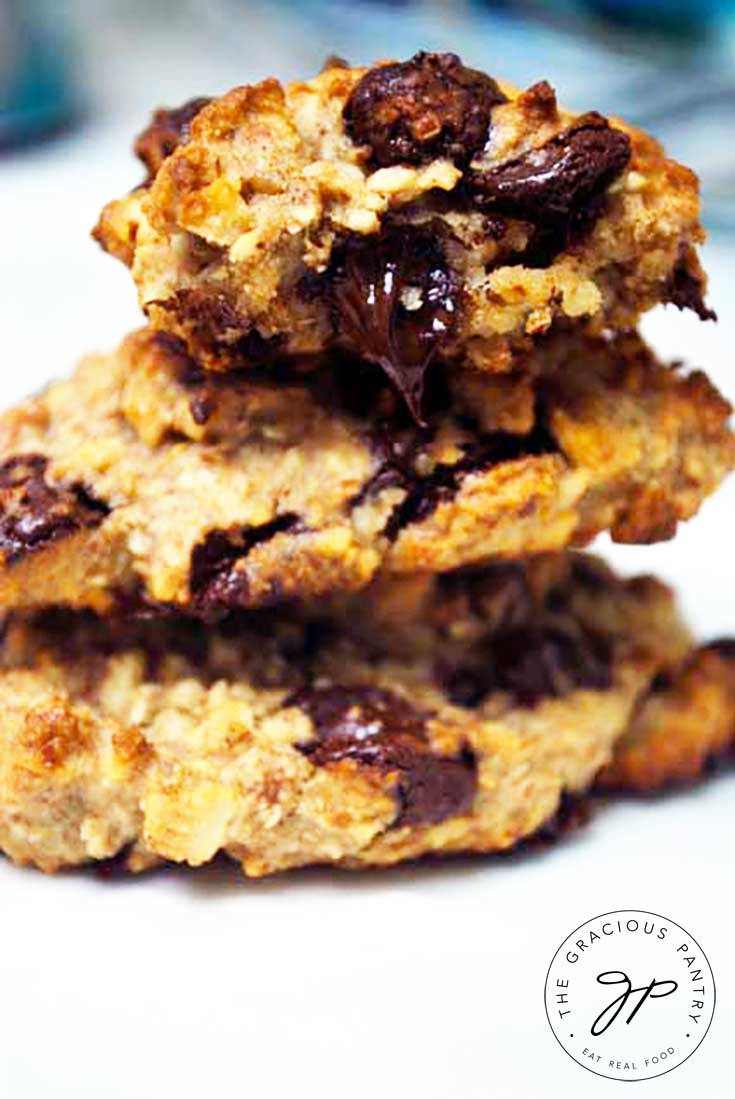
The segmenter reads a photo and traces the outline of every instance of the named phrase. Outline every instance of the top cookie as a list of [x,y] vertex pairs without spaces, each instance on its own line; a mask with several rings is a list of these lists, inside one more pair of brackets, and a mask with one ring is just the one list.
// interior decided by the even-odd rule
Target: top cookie
[[417,413],[425,368],[433,358],[460,358],[486,370],[508,370],[516,351],[565,317],[593,328],[633,326],[642,311],[663,300],[711,316],[702,301],[703,277],[693,246],[702,240],[695,175],[667,158],[649,136],[594,112],[576,116],[558,107],[554,90],[544,81],[522,92],[465,67],[455,55],[419,53],[408,61],[353,69],[335,62],[311,81],[283,86],[273,79],[235,89],[216,100],[195,99],[176,111],[158,111],[134,147],[149,172],[144,184],[105,208],[94,233],[105,248],[131,266],[142,304],[154,327],[182,337],[201,365],[217,371],[262,362],[274,354],[320,352],[336,344],[381,364]]

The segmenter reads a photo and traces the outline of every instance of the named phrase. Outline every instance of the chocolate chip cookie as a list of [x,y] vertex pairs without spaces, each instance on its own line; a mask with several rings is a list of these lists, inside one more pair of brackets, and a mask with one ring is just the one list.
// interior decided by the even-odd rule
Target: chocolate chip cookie
[[607,327],[631,329],[644,309],[665,301],[709,317],[695,246],[702,240],[696,176],[666,157],[653,138],[593,111],[578,116],[558,107],[554,90],[543,80],[522,92],[467,67],[453,54],[421,53],[406,62],[384,62],[368,69],[332,64],[310,81],[283,86],[274,79],[232,90],[218,100],[196,99],[173,111],[159,111],[134,146],[148,173],[142,185],[105,208],[94,234],[104,247],[131,267],[142,304],[153,326],[181,338],[202,368],[265,368],[283,354],[315,354],[337,347],[377,363],[393,381],[418,419],[426,369],[439,358],[488,371],[506,371],[530,344],[559,323],[570,320],[598,333]]
[[200,370],[175,339],[145,329],[129,337],[114,355],[87,358],[72,377],[0,416],[0,603],[4,608],[63,604],[106,611],[118,605],[177,609],[205,616],[343,589],[360,589],[377,573],[439,572],[493,556],[510,558],[583,544],[606,528],[619,541],[644,542],[672,538],[678,521],[689,517],[735,463],[735,439],[728,428],[729,407],[704,377],[661,366],[636,336],[608,339],[559,333],[536,346],[516,375],[437,369],[430,377],[423,428],[417,425],[378,368],[349,358],[300,371],[298,362],[283,363],[278,378],[257,379],[251,371],[217,376]]
[[0,847],[16,861],[51,870],[127,852],[128,865],[139,869],[161,859],[201,866],[224,850],[252,877],[316,862],[348,867],[391,864],[421,855],[506,850],[540,829],[556,813],[563,795],[587,791],[599,770],[622,787],[659,784],[681,775],[677,754],[688,757],[687,778],[700,771],[711,751],[723,752],[735,735],[732,643],[694,652],[666,588],[651,578],[621,581],[594,559],[565,554],[427,578],[383,582],[363,595],[332,600],[288,614],[273,610],[230,617],[212,629],[193,619],[101,620],[88,613],[47,612],[35,617],[11,616],[6,625],[0,659]]

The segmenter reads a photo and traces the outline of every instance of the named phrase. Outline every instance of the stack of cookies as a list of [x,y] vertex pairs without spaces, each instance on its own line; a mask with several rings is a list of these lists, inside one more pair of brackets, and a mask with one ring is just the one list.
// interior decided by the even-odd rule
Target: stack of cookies
[[388,864],[427,853],[504,850],[548,826],[563,804],[591,788],[649,789],[696,776],[735,739],[735,642],[695,647],[665,586],[650,577],[624,581],[579,549],[604,530],[620,543],[668,540],[735,464],[729,407],[704,376],[660,363],[635,331],[641,313],[666,301],[710,319],[696,247],[701,240],[696,178],[645,135],[596,113],[568,114],[545,81],[521,92],[464,66],[456,56],[420,53],[408,61],[355,70],[336,60],[313,80],[282,87],[275,79],[158,113],[134,144],[148,178],[104,210],[94,233],[104,248],[130,267],[148,323],[114,353],[86,358],[72,376],[0,417],[0,600],[5,618],[0,675],[0,845],[12,859],[46,869],[120,856],[135,870],[165,859],[200,866],[224,850],[254,876],[309,863]]

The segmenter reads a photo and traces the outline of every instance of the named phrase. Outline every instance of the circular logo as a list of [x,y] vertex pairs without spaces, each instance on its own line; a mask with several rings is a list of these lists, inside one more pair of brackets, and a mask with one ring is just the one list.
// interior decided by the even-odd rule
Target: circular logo
[[709,962],[696,940],[676,922],[648,911],[622,910],[602,914],[582,924],[565,939],[552,959],[545,983],[545,1004],[548,1021],[560,1045],[578,1064],[601,1076],[624,1081],[643,1080],[661,1075],[682,1064],[699,1046],[710,1027],[715,1005],[715,985]]

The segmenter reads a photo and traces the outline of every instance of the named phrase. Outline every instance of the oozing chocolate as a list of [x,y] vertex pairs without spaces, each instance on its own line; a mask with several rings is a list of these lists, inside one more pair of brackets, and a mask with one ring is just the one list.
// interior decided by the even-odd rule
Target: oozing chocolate
[[529,221],[538,226],[543,240],[534,242],[536,250],[550,257],[573,239],[576,231],[589,228],[601,211],[597,201],[630,161],[631,149],[628,135],[612,126],[599,114],[592,112],[582,117],[573,127],[515,159],[488,169],[469,172],[466,186],[476,202],[482,209]]
[[64,485],[49,483],[45,477],[48,461],[44,455],[34,453],[14,456],[0,465],[0,553],[6,562],[11,562],[49,543],[83,528],[97,526],[109,512],[108,506],[94,498],[80,484]]
[[208,97],[197,97],[186,102],[178,108],[170,109],[161,108],[155,111],[149,124],[134,141],[134,152],[146,167],[149,181],[153,179],[164,161],[177,147],[188,140],[191,122],[201,109],[212,100]]
[[408,61],[377,67],[366,73],[354,88],[345,106],[343,114],[346,130],[356,143],[370,146],[372,165],[383,167],[404,163],[418,164],[439,157],[448,157],[458,164],[468,163],[476,151],[487,142],[493,106],[505,101],[505,97],[494,80],[482,73],[465,67],[457,55],[451,53],[439,54],[421,51]]
[[299,522],[298,515],[287,513],[262,526],[211,531],[201,543],[195,546],[191,554],[190,577],[190,590],[193,603],[200,612],[224,611],[248,606],[247,578],[236,568],[236,563],[247,556],[254,546],[267,541],[281,532],[293,529]]
[[427,738],[426,716],[401,697],[380,688],[361,686],[327,686],[308,688],[294,695],[289,701],[305,710],[314,724],[316,735],[313,740],[299,744],[298,748],[319,767],[350,759],[360,766],[395,775],[393,791],[399,811],[392,826],[436,824],[443,820],[469,812],[475,795],[477,780],[474,756],[467,747],[456,756],[442,756],[434,753]]
[[406,225],[385,228],[378,238],[349,238],[338,252],[331,274],[331,293],[338,339],[358,355],[379,364],[403,396],[415,420],[422,424],[421,404],[427,369],[450,335],[456,318],[459,294],[457,279],[446,263],[437,234]]

